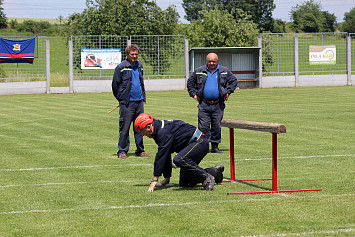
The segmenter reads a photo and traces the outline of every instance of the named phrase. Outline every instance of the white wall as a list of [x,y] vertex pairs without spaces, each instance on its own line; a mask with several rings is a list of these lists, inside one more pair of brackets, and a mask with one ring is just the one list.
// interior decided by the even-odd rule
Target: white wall
[[[299,87],[312,86],[343,86],[347,85],[347,75],[345,74],[338,74],[334,75],[300,75],[299,78],[298,85]],[[295,80],[295,76],[274,76],[270,77],[262,77],[262,83],[261,87],[263,88],[284,87],[294,87],[296,84]],[[355,80],[355,76],[352,76],[352,85],[354,85]]]
[[46,81],[39,81],[37,82],[14,82],[4,83],[0,83],[0,95],[19,94],[37,94],[46,93]]

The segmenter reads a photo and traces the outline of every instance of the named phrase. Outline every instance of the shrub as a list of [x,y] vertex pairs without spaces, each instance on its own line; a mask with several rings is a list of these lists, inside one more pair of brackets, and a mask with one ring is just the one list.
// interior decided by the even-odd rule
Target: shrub
[[27,20],[20,24],[18,24],[17,30],[20,32],[29,32],[35,34],[37,34],[41,32],[50,33],[51,24],[47,21],[42,21],[38,22],[31,20]]

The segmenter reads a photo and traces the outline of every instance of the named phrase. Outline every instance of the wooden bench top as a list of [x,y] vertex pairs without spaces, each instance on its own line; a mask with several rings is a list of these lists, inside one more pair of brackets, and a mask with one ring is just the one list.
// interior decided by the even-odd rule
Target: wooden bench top
[[222,127],[235,128],[252,130],[259,131],[274,133],[286,133],[286,126],[282,124],[267,123],[257,122],[247,121],[237,120],[233,120],[223,119],[221,123]]

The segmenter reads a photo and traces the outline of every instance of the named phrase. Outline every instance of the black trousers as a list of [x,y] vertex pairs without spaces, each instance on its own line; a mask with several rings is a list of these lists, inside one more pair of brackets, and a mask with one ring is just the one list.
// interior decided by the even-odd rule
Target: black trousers
[[203,101],[201,101],[201,102],[198,106],[199,110],[198,111],[198,128],[204,133],[211,143],[221,143],[221,120],[223,119],[225,104],[222,102],[215,104],[216,105],[209,104]]
[[[122,153],[126,153],[127,154],[130,147],[130,139],[129,132],[131,125],[139,114],[144,113],[144,104],[143,100],[139,101],[132,101],[125,105],[120,103],[119,109],[120,113],[119,124],[119,133],[118,148],[117,157]],[[136,145],[137,148],[134,154],[138,155],[144,151],[143,136],[140,131],[135,131],[134,126],[132,126]]]
[[173,161],[176,166],[180,168],[180,178],[179,185],[183,187],[190,187],[194,186],[199,183],[202,183],[206,178],[209,172],[212,176],[216,176],[214,167],[204,169],[199,166],[199,164],[209,151],[209,141],[203,134],[200,139],[192,142],[186,147],[182,150],[174,157]]

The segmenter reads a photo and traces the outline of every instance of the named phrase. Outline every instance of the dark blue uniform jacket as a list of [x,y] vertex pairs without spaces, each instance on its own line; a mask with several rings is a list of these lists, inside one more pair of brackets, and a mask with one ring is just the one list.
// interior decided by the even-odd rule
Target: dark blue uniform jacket
[[[112,90],[113,94],[119,102],[124,104],[128,104],[130,100],[130,94],[132,82],[132,70],[133,68],[130,62],[126,59],[126,60],[122,61],[115,69],[112,82]],[[140,83],[141,83],[143,97],[144,102],[146,102],[146,96],[144,84],[143,70],[143,66],[141,62],[137,61],[138,65]]]
[[158,146],[158,151],[156,154],[154,165],[154,176],[161,176],[166,162],[171,162],[171,154],[175,152],[178,153],[187,146],[196,129],[193,125],[191,125],[179,120],[158,120],[154,119],[154,131],[153,138]]
[[[207,65],[203,65],[195,70],[190,76],[187,82],[187,87],[189,95],[193,97],[196,95],[203,99],[203,93],[205,84],[208,76],[207,71]],[[226,67],[219,65],[218,75],[219,95],[219,100],[224,102],[224,98],[228,92],[229,96],[232,92],[233,93],[237,86],[237,79],[231,71]]]

